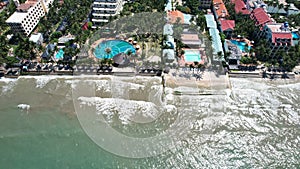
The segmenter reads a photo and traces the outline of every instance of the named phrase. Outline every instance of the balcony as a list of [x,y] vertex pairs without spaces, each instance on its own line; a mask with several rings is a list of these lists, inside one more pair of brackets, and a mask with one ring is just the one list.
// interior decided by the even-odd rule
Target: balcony
[[119,0],[94,0],[94,2],[98,2],[111,3],[115,3]]
[[106,19],[94,19],[93,17],[92,22],[108,22],[110,20]]

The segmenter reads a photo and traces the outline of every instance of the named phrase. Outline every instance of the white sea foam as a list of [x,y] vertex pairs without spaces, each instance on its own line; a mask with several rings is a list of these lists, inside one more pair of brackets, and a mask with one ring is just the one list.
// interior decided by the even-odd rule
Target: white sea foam
[[30,105],[26,104],[19,104],[17,107],[20,109],[28,111],[30,109]]
[[164,107],[160,107],[151,102],[139,101],[128,100],[112,98],[87,97],[79,97],[78,100],[80,101],[81,105],[96,106],[97,114],[99,115],[103,115],[107,116],[108,120],[112,121],[113,116],[117,116],[122,123],[124,124],[128,124],[132,121],[142,123],[148,123],[156,119],[159,115],[165,111],[166,112],[171,113],[175,113],[177,112],[177,108],[175,106],[171,105],[167,105]]
[[1,77],[0,80],[0,82],[8,83],[13,82],[18,80],[14,78],[9,78]]
[[4,85],[3,83],[2,90],[1,94],[5,94],[9,92],[13,91],[14,85],[15,87],[17,83],[17,79],[13,79],[5,78],[2,79],[2,77],[0,82],[6,83]]

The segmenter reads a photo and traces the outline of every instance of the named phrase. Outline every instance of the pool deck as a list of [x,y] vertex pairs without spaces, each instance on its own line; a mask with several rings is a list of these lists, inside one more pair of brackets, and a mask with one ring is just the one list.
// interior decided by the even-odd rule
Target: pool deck
[[[253,46],[253,45],[249,39],[243,38],[233,38],[229,40],[235,40],[239,42],[245,42],[248,46],[252,48]],[[242,56],[248,55],[249,54],[243,51],[242,52]]]
[[[196,50],[200,52],[201,60],[199,63],[199,64],[203,64],[207,62],[207,57],[205,53],[204,49],[200,48],[198,49],[182,49],[185,50]],[[194,62],[187,62],[185,59],[184,55],[182,55],[178,60],[179,65],[181,66],[185,66],[185,64],[194,64]]]

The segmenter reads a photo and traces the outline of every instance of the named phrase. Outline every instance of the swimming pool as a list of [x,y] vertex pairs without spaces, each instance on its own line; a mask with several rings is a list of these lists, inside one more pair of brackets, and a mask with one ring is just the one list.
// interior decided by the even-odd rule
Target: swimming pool
[[185,57],[185,62],[200,62],[201,60],[201,56],[199,51],[193,50],[185,50],[184,59]]
[[63,59],[64,53],[63,49],[61,49],[56,53],[55,58],[58,59]]
[[[237,45],[241,51],[245,52],[245,48],[246,44],[245,42],[242,42],[234,40],[230,40],[233,44]],[[251,48],[251,46],[248,46],[248,50],[252,49]]]
[[293,39],[299,39],[299,35],[295,32],[292,32],[292,35]]
[[118,54],[122,53],[126,53],[130,51],[134,54],[136,51],[134,47],[131,43],[121,40],[109,40],[101,42],[97,47],[96,47],[94,51],[94,55],[99,59],[105,59],[103,58],[110,59],[117,55]]

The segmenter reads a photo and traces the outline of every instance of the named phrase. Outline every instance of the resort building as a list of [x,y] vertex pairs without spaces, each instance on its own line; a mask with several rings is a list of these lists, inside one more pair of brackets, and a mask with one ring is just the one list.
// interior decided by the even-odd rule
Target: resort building
[[283,8],[279,8],[279,6],[268,6],[267,8],[266,6],[267,13],[270,14],[276,14],[283,15],[287,15],[287,13],[285,9]]
[[165,24],[167,25],[164,25],[163,34],[167,36],[167,38],[165,42],[165,43],[168,47],[168,49],[163,49],[163,57],[166,62],[173,62],[175,59],[175,50],[176,46],[174,37],[173,36],[173,25],[169,24]]
[[[205,14],[206,22],[207,26],[209,30],[209,35],[210,35],[212,40],[212,44],[213,52],[212,51],[213,57],[213,61],[220,61],[224,60],[224,53],[221,40],[220,33],[218,29],[217,30],[217,25],[213,15],[209,14],[207,14],[206,16]],[[221,56],[218,55],[221,54]]]
[[162,52],[163,57],[164,61],[169,62],[169,63],[174,61],[175,59],[175,54],[174,49],[163,49]]
[[293,45],[293,38],[292,33],[290,30],[287,22],[283,23],[269,23],[265,25],[263,30],[261,31],[260,38],[266,38],[273,55],[275,55],[279,49],[282,49],[286,51]]
[[122,1],[124,0],[94,0],[93,4],[92,13],[92,21],[94,26],[99,26],[100,23],[104,23],[109,22],[110,17],[114,16],[120,13],[123,7],[124,2]]
[[194,48],[199,49],[201,44],[201,42],[199,38],[197,33],[192,33],[186,32],[182,34],[181,33],[181,37],[182,43],[186,45],[190,48]]
[[214,16],[210,14],[206,14],[208,15],[205,15],[206,21],[206,26],[208,29],[213,28],[217,28],[217,25],[215,19],[214,21]]
[[263,0],[247,0],[246,5],[246,6],[248,10],[252,10],[258,8],[266,8],[267,7],[267,3],[266,5]]
[[45,49],[45,50],[41,56],[41,58],[46,59],[47,59],[51,58],[54,53],[56,46],[56,44],[48,44]]
[[200,2],[200,8],[209,9],[210,8],[212,4],[212,0],[199,0]]
[[224,3],[223,0],[213,0],[213,11],[216,18],[218,20],[224,19],[229,16],[228,12]]
[[[10,3],[7,1],[3,1],[5,2],[0,2],[0,10],[4,8]],[[0,11],[0,12],[1,12],[2,11]]]
[[240,61],[242,56],[242,52],[237,45],[233,43],[229,40],[225,40],[225,45],[224,43],[225,51],[230,53],[230,54],[227,59],[228,59],[229,69],[239,69],[238,66],[240,65]]
[[259,27],[260,29],[261,31],[265,25],[265,24],[273,22],[272,21],[272,20],[270,16],[268,15],[264,9],[265,8],[258,8],[254,9],[251,13],[250,18],[255,21],[255,25]]
[[179,20],[181,24],[189,25],[191,24],[190,20],[192,19],[192,15],[182,13],[181,11],[176,10],[174,11],[168,11],[167,16],[168,22],[171,23],[175,23]]
[[31,41],[38,45],[41,45],[43,42],[43,37],[42,33],[38,33],[36,34],[32,34],[29,39]]
[[39,22],[41,17],[43,17],[49,10],[50,4],[52,4],[53,0],[28,0],[24,3],[22,4],[14,3],[19,6],[17,6],[16,12],[13,13],[6,21],[6,23],[10,26],[12,31],[22,33],[28,36],[33,30]]
[[66,43],[70,41],[75,39],[75,36],[71,35],[67,35],[67,36],[60,37],[58,40],[58,42],[57,47],[60,48],[64,48]]
[[295,14],[295,15],[300,13],[300,10],[296,7],[295,6],[292,2],[288,8],[287,15],[291,15]]
[[234,30],[235,26],[235,20],[222,20],[220,21],[221,27],[221,31],[225,34],[227,38],[231,38],[231,36]]
[[246,5],[243,0],[231,0],[231,3],[235,5],[235,13],[237,14],[246,15],[246,16],[250,15],[250,11],[247,9]]

